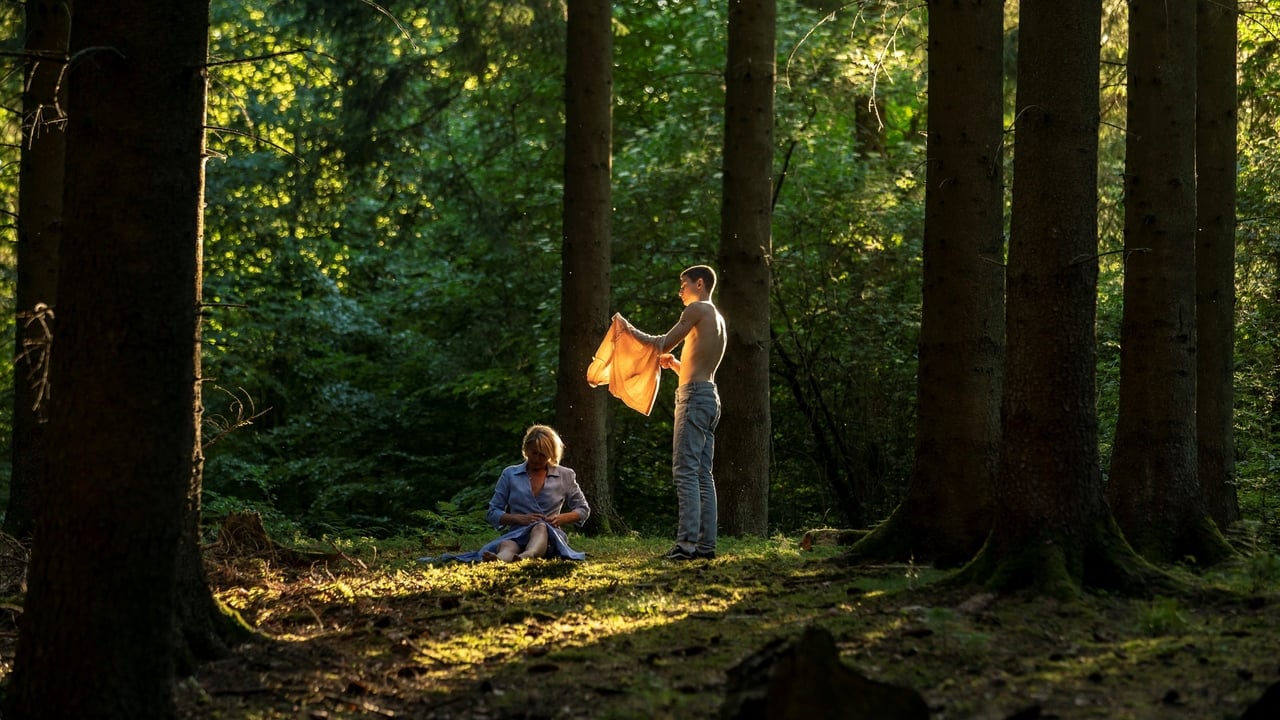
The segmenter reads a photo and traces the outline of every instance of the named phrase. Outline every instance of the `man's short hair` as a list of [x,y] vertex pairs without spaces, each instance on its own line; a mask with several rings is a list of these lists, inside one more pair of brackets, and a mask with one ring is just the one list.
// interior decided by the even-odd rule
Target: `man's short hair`
[[702,280],[709,294],[714,289],[717,278],[714,269],[706,265],[696,265],[686,269],[681,273],[681,277],[685,277],[693,281]]

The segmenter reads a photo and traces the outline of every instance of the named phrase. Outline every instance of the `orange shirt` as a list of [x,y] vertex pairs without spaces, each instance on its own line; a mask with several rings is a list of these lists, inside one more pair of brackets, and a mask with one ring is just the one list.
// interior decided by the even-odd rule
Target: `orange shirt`
[[629,407],[647,416],[651,411],[657,396],[660,379],[659,351],[656,346],[640,341],[625,330],[625,321],[619,313],[614,314],[610,328],[599,346],[587,371],[587,382],[593,387],[608,385],[610,393],[621,400]]

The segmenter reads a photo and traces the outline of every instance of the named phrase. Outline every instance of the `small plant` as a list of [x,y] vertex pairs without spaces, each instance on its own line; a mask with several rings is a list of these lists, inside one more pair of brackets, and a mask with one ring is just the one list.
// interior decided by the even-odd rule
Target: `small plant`
[[1245,571],[1250,583],[1251,592],[1257,592],[1267,587],[1280,583],[1280,554],[1264,551],[1260,551],[1249,556],[1246,563]]
[[915,587],[920,578],[920,570],[914,561],[913,553],[908,559],[904,577],[906,578],[907,587],[911,588]]
[[1146,635],[1155,636],[1169,634],[1175,631],[1185,629],[1189,623],[1177,599],[1164,597],[1156,597],[1147,607],[1140,620],[1141,629]]
[[472,487],[463,490],[447,501],[437,501],[435,510],[421,510],[413,513],[414,517],[424,522],[427,532],[442,537],[454,537],[488,533],[492,531],[485,517],[487,502],[491,493],[490,488]]

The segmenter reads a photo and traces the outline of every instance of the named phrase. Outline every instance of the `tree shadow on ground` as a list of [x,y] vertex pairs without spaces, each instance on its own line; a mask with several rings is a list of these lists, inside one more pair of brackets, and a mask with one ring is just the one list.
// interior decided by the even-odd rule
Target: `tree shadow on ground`
[[710,717],[719,714],[728,669],[772,640],[798,636],[807,625],[825,628],[836,638],[846,663],[870,677],[921,691],[937,717],[1002,718],[1025,710],[1083,719],[1110,708],[1113,717],[1155,718],[1175,707],[1188,716],[1236,717],[1280,672],[1271,650],[1280,609],[1270,600],[1200,607],[1149,603],[1093,596],[1071,604],[1031,597],[994,597],[971,589],[939,591],[938,573],[909,566],[839,567],[801,557],[724,556],[714,561],[679,564],[629,555],[596,557],[586,563],[540,562],[488,568],[471,566],[413,567],[321,575],[281,590],[278,599],[255,607],[254,622],[269,639],[243,646],[232,658],[206,665],[182,692],[184,718],[254,715],[265,717],[571,718]]

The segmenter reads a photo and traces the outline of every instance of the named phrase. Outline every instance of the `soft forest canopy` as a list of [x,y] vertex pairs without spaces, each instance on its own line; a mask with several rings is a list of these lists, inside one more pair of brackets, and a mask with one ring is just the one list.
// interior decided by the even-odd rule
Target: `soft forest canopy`
[[[1031,717],[1096,707],[1238,711],[1273,678],[1280,422],[1280,255],[1274,207],[1280,6],[1232,0],[829,2],[821,0],[442,0],[420,4],[361,0],[0,1],[0,202],[0,310],[15,351],[0,366],[0,596],[0,708],[7,717],[166,717],[314,712],[467,715],[709,715],[743,717],[766,684],[771,718],[785,691],[848,711],[866,695],[833,690],[832,681],[866,683],[839,658],[854,655],[878,677],[904,683],[910,718],[936,711]],[[651,331],[671,327],[683,298],[707,299],[706,276],[677,295],[680,269],[717,265],[716,304],[727,320],[715,467],[720,506],[718,552],[671,550],[674,378],[665,380],[649,415],[586,386],[588,355],[616,313]],[[593,509],[582,538],[591,562],[448,563],[492,535],[483,512],[500,469],[518,461],[525,427],[557,424]],[[546,497],[568,489],[569,471],[537,473],[555,445],[516,473]],[[510,506],[501,518],[541,530],[587,512],[579,501],[569,515],[541,516]],[[807,683],[750,678],[772,656]],[[807,624],[797,657],[776,642]]]
[[[251,1],[212,3],[204,228],[204,512],[208,519],[246,508],[260,511],[273,529],[307,535],[432,533],[473,526],[501,468],[515,459],[524,426],[553,419],[560,324],[560,244],[564,149],[564,13],[560,2],[275,3]],[[924,214],[927,5],[867,2],[845,6],[809,1],[778,6],[771,310],[772,320],[770,530],[874,524],[901,501],[912,467]],[[612,305],[642,328],[666,327],[678,313],[674,278],[683,266],[716,260],[719,244],[726,18],[723,3],[688,1],[614,3]],[[1236,227],[1235,477],[1244,519],[1274,523],[1280,422],[1277,228],[1273,200],[1277,184],[1276,20],[1270,3],[1241,3],[1239,22],[1239,204]],[[1107,1],[1103,21],[1099,174],[1098,401],[1101,466],[1107,469],[1118,406],[1122,285],[1126,34],[1124,4]],[[663,535],[675,517],[668,464],[673,381],[666,382],[650,418],[611,404],[608,443],[614,509],[626,527]],[[0,190],[9,220],[3,224],[3,318],[27,322],[13,302],[20,116],[6,110]],[[1018,16],[1014,2],[1005,10],[1006,127],[1012,129]],[[21,54],[22,3],[1,4],[7,58]],[[5,361],[0,443],[9,441],[13,385],[27,381]],[[11,61],[4,76],[5,108],[20,108],[22,63]],[[1000,159],[1011,177],[1012,131]]]

